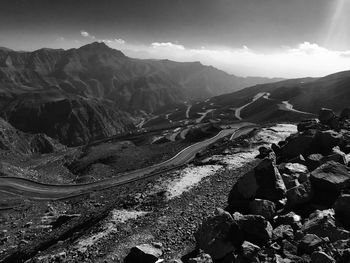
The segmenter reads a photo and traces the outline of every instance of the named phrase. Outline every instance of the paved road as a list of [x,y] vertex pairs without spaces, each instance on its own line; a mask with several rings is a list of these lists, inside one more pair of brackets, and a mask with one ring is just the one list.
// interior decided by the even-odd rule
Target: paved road
[[199,151],[218,140],[219,139],[232,134],[231,139],[239,136],[250,131],[252,129],[252,125],[248,123],[239,123],[236,127],[220,131],[216,136],[201,142],[192,145],[184,149],[170,159],[161,163],[148,167],[130,172],[122,174],[117,177],[86,184],[73,184],[55,185],[45,184],[25,179],[13,177],[0,177],[0,191],[3,192],[20,195],[29,198],[34,199],[51,200],[69,197],[100,190],[142,179],[162,169],[168,169],[172,167],[177,167],[191,161]]
[[259,94],[255,95],[251,102],[248,103],[240,107],[235,109],[235,116],[238,120],[242,120],[241,113],[242,110],[253,103],[257,100],[261,98],[262,97],[266,99],[269,99],[270,93],[264,92],[260,93],[257,93]]

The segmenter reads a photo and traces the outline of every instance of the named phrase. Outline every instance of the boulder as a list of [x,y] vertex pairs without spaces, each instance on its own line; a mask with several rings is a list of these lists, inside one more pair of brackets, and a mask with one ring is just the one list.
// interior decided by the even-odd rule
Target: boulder
[[305,234],[314,234],[318,236],[323,238],[328,237],[332,243],[339,240],[346,239],[350,238],[350,232],[336,225],[336,221],[334,217],[334,212],[333,208],[328,210],[322,210],[324,211],[317,210],[309,216],[309,217],[302,226],[301,231]]
[[[203,250],[204,252],[208,254],[214,259],[221,259],[227,254],[231,252],[235,249],[234,245],[240,245],[243,241],[243,237],[240,236],[240,232],[238,229],[238,224],[233,219],[231,215],[227,212],[221,209],[217,209],[216,214],[204,221],[200,227],[195,234],[196,243],[198,248]],[[231,242],[230,238],[235,238],[234,242]]]
[[326,131],[318,131],[315,136],[314,139],[312,147],[312,152],[315,153],[320,153],[324,155],[326,155],[330,154],[333,148],[337,146],[341,146],[343,143],[343,135],[333,130],[328,130]]
[[349,120],[350,118],[350,108],[347,108],[343,109],[343,110],[340,115],[340,119],[343,120]]
[[324,204],[331,205],[339,195],[342,190],[348,188],[350,185],[350,176],[349,169],[345,166],[339,163],[331,161],[322,165],[311,173],[310,179],[312,184],[315,191],[315,198],[319,201]]
[[306,165],[310,171],[312,171],[319,167],[322,164],[324,157],[322,154],[310,154],[306,159]]
[[349,228],[350,226],[350,194],[343,194],[337,199],[334,205],[335,215],[337,219],[338,220],[344,225]]
[[244,262],[259,262],[258,256],[259,250],[260,252],[260,247],[250,242],[246,241],[242,244],[242,252],[239,256],[239,261]]
[[287,198],[288,202],[287,203],[289,207],[294,207],[294,206],[307,203],[311,201],[313,197],[313,190],[310,182],[308,181],[307,181],[303,183],[288,190],[287,193]]
[[268,200],[259,199],[255,199],[249,203],[249,213],[255,215],[260,215],[267,219],[267,220],[271,220],[274,216],[276,212],[276,205],[272,202]]
[[322,108],[319,112],[318,116],[319,120],[322,124],[324,124],[328,125],[330,121],[336,117],[335,113],[330,109],[324,108]]
[[337,146],[332,149],[332,154],[329,155],[323,158],[322,161],[324,163],[328,161],[334,161],[347,166],[348,164],[348,160],[346,154],[340,150],[339,146]]
[[272,151],[272,149],[264,146],[260,146],[258,150],[259,150],[259,156],[258,154],[257,158],[262,159],[263,159],[269,156],[269,155]]
[[263,217],[259,215],[243,215],[237,212],[232,215],[234,220],[236,221],[243,234],[244,240],[254,243],[258,245],[264,245],[272,239],[272,233],[273,229],[270,223]]
[[130,252],[127,256],[124,261],[126,263],[153,263],[157,262],[162,255],[162,250],[159,249],[149,244],[142,244],[135,247],[131,248]]
[[201,253],[195,258],[190,258],[188,261],[188,263],[213,263],[213,261],[210,255],[209,254]]
[[298,180],[294,176],[287,174],[282,173],[281,176],[284,183],[286,187],[287,191],[292,188],[298,186],[300,184]]
[[336,262],[335,259],[328,255],[324,252],[320,251],[316,251],[312,253],[311,258],[311,263],[334,263]]
[[293,229],[295,231],[301,228],[302,227],[301,220],[301,216],[298,215],[294,212],[289,212],[289,213],[284,215],[280,215],[275,219],[276,225],[290,225]]
[[281,154],[284,158],[289,159],[294,158],[300,155],[307,155],[310,151],[312,144],[314,140],[314,134],[309,135],[305,134],[300,134],[297,136],[291,137],[291,138],[288,142],[288,143],[281,147]]
[[253,169],[255,170],[249,172],[240,178],[234,186],[230,192],[228,200],[229,207],[227,208],[231,211],[240,211],[248,208],[249,202],[255,198],[268,200],[274,202],[276,202],[284,198],[286,193],[286,189],[284,183],[278,170],[271,159],[265,158]]
[[299,123],[297,124],[297,128],[298,132],[302,132],[306,130],[313,129],[317,129],[319,125],[318,121],[315,119],[309,119],[307,120],[303,120]]
[[306,234],[300,242],[298,248],[298,249],[300,252],[300,254],[305,253],[310,254],[315,251],[318,247],[322,246],[325,242],[325,241],[316,235],[314,234]]
[[300,183],[308,182],[309,174],[308,168],[304,165],[299,163],[283,163],[278,166],[279,171],[282,175],[282,178],[287,188],[287,189],[296,186],[294,182],[296,180]]
[[275,241],[280,241],[284,239],[291,240],[295,239],[294,238],[294,232],[293,228],[289,225],[280,225],[273,230],[273,235],[272,240]]

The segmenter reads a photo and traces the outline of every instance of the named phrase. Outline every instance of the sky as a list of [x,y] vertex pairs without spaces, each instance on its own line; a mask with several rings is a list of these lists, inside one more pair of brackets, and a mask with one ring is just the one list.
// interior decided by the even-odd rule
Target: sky
[[177,61],[198,61],[240,76],[260,76],[289,78],[311,76],[315,77],[350,69],[350,0],[0,0],[0,46],[18,50],[30,51],[45,47],[66,49],[80,46],[96,41],[103,41],[109,46],[120,50],[130,57],[142,58],[169,59]]

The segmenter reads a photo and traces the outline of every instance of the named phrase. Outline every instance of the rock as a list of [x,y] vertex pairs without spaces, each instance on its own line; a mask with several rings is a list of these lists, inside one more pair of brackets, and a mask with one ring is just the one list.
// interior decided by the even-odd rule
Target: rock
[[270,241],[272,237],[272,233],[273,229],[270,223],[263,217],[259,215],[243,215],[237,212],[232,215],[234,220],[237,222],[239,227],[243,233],[244,240],[254,243],[258,245],[263,245]]
[[334,205],[335,215],[337,219],[338,220],[344,225],[347,227],[350,227],[350,194],[343,194],[337,199]]
[[334,212],[334,209],[324,210],[323,211],[317,210],[313,213],[310,216],[305,222],[300,230],[305,234],[315,234],[322,238],[329,238],[331,242],[334,242],[342,239],[346,239],[350,238],[350,232],[341,228],[337,226],[334,216]]
[[308,181],[301,184],[292,188],[287,191],[287,197],[288,203],[287,203],[289,207],[294,207],[294,206],[307,203],[311,201],[313,197],[313,190],[310,182]]
[[274,143],[271,145],[271,148],[276,155],[277,156],[278,156],[282,153],[281,152],[280,146]]
[[328,130],[326,131],[318,131],[315,136],[313,143],[312,149],[313,153],[320,153],[324,155],[328,155],[332,150],[335,146],[341,146],[343,142],[343,138],[342,134],[337,132],[333,130]]
[[300,184],[298,180],[294,176],[286,174],[281,174],[282,179],[286,187],[287,191],[292,188],[298,186]]
[[124,261],[126,263],[153,263],[157,262],[162,255],[162,250],[159,249],[149,244],[142,244],[132,248],[127,256]]
[[335,263],[335,261],[332,257],[321,251],[316,251],[312,253],[311,258],[311,263]]
[[321,154],[310,154],[306,159],[306,165],[310,171],[312,171],[319,167],[322,163],[324,156]]
[[319,117],[318,115],[319,121],[323,124],[324,124],[328,125],[330,121],[336,117],[334,112],[331,109],[323,108],[319,111]]
[[331,161],[322,165],[311,173],[310,179],[312,184],[315,191],[315,198],[319,201],[324,204],[332,204],[339,195],[341,190],[348,188],[350,185],[350,176],[349,169],[345,166],[339,163]]
[[316,119],[310,119],[308,120],[303,120],[299,123],[297,124],[297,128],[298,132],[302,132],[306,130],[318,128],[319,125]]
[[301,228],[302,224],[301,223],[301,217],[295,213],[293,212],[289,212],[289,213],[284,215],[280,215],[275,219],[276,225],[290,225],[293,229],[295,231]]
[[334,161],[347,166],[348,165],[348,161],[345,153],[340,150],[339,146],[337,146],[332,149],[332,154],[325,157],[322,160],[324,163],[328,161]]
[[315,136],[314,134],[309,135],[305,134],[300,134],[297,136],[292,137],[289,142],[282,147],[281,148],[281,156],[282,156],[288,159],[294,158],[300,155],[300,154],[305,156],[309,154],[310,154],[310,150]]
[[212,263],[213,261],[210,255],[204,253],[200,253],[200,255],[198,257],[194,258],[190,258],[188,261],[188,263]]
[[[217,209],[216,214],[204,221],[198,230],[195,234],[196,243],[198,248],[202,249],[206,253],[207,253],[214,259],[221,259],[227,254],[234,250],[234,245],[239,245],[243,243],[243,238],[238,228],[238,224],[233,219],[231,215],[227,212],[221,209]],[[230,238],[235,238],[231,242]]]
[[295,239],[294,238],[294,233],[293,228],[289,225],[280,225],[273,230],[273,235],[272,240],[276,241],[280,241],[284,239],[291,240]]
[[264,158],[269,156],[269,155],[272,151],[272,149],[264,146],[260,147],[259,148],[259,156],[258,154],[257,158],[261,159],[265,159]]
[[260,252],[260,247],[254,244],[247,241],[245,241],[242,245],[242,254],[243,259],[249,262],[259,262],[258,256],[259,250]]
[[276,205],[272,202],[268,200],[256,199],[249,203],[249,213],[255,215],[260,215],[269,220],[273,218],[276,212]]
[[300,260],[300,258],[296,256],[298,252],[298,249],[296,245],[287,240],[283,240],[282,243],[282,249],[283,255],[294,262],[299,262]]
[[343,120],[349,120],[350,118],[350,108],[347,108],[343,109],[343,110],[340,115],[340,119]]
[[228,209],[231,211],[238,211],[248,205],[250,201],[256,198],[261,199],[270,200],[268,201],[276,202],[284,198],[286,193],[286,188],[284,184],[280,174],[278,170],[275,166],[272,160],[266,158],[259,163],[254,169],[254,171],[251,171],[241,177],[233,187],[229,195],[228,203],[229,205]]
[[288,160],[291,162],[292,163],[299,163],[305,165],[306,165],[306,161],[303,155],[299,154],[301,155],[298,155],[298,156]]
[[306,234],[299,244],[298,250],[305,253],[310,254],[314,251],[320,246],[324,244],[325,241],[316,235],[314,234]]
[[298,179],[299,183],[303,183],[307,181],[309,177],[309,172],[308,168],[304,165],[299,163],[283,163],[278,166],[280,173],[288,174],[296,179]]

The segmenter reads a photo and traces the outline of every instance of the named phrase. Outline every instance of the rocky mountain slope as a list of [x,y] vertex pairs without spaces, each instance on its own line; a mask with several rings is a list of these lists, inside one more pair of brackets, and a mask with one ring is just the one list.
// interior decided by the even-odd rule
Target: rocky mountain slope
[[129,58],[119,51],[110,48],[103,43],[96,42],[77,49],[64,50],[60,49],[42,49],[32,52],[16,52],[5,48],[0,49],[0,102],[1,116],[23,131],[35,133],[41,132],[58,139],[62,142],[69,145],[77,145],[103,137],[126,132],[134,127],[130,115],[141,111],[149,113],[165,107],[170,107],[188,100],[197,99],[202,99],[261,83],[271,82],[273,79],[255,78],[240,78],[208,66],[204,66],[198,62],[190,63],[181,63],[164,60],[142,60]]
[[[256,104],[264,104],[265,111],[269,110],[272,112],[272,108],[279,104],[283,103],[293,107],[296,110],[316,114],[320,108],[324,107],[333,109],[334,111],[339,112],[344,108],[349,106],[350,88],[350,71],[345,71],[319,78],[309,78],[293,79],[272,83],[253,86],[239,91],[214,98],[210,101],[223,107],[227,105],[235,107],[240,107],[251,101],[257,94],[268,93],[268,102],[263,103],[264,99],[263,96],[260,100],[256,100]],[[252,111],[245,114],[251,116],[261,113],[259,107],[253,107]]]
[[224,209],[218,209],[216,215],[206,219],[196,233],[197,248],[210,255],[200,254],[194,262],[310,262],[314,263],[329,262],[349,262],[350,258],[349,249],[350,231],[349,226],[349,186],[350,174],[349,170],[350,118],[349,109],[343,111],[339,118],[331,110],[321,109],[319,116],[320,122],[314,121],[306,121],[298,124],[298,133],[291,136],[277,144],[272,144],[271,148],[261,147],[259,156],[261,160],[254,169],[242,176],[233,186],[228,196],[228,206]]

